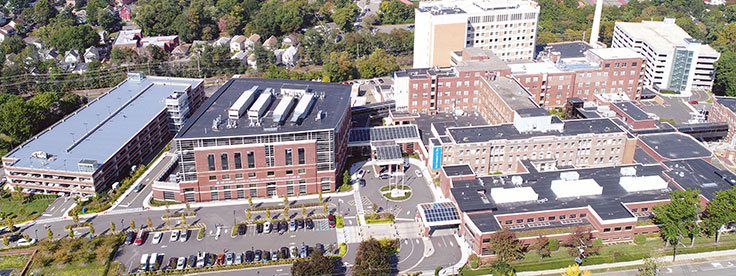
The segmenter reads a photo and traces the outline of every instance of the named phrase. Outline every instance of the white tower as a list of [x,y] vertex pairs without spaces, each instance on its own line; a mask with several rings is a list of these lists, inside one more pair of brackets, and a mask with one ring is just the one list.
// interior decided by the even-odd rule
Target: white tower
[[602,9],[603,1],[601,0],[597,0],[596,5],[594,19],[589,43],[592,47],[596,48],[600,47],[596,45],[598,45],[598,41],[601,17],[602,15]]

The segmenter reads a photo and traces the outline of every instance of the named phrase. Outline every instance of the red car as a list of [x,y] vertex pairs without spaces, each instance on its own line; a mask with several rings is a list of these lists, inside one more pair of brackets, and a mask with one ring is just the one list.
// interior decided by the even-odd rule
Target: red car
[[689,101],[690,104],[698,104],[698,101]]
[[221,253],[222,254],[218,254],[215,264],[218,265],[223,265],[224,263],[225,254]]
[[335,228],[336,224],[336,219],[335,215],[331,214],[328,217],[329,227],[331,228]]
[[136,236],[134,243],[135,245],[139,245],[139,246],[143,244],[143,240],[145,236],[146,231],[139,231]]

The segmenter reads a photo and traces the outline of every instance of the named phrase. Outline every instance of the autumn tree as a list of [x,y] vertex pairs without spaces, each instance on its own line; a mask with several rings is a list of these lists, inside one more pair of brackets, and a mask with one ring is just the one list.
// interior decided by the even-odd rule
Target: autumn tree
[[536,241],[533,247],[533,248],[537,250],[537,251],[540,256],[540,260],[546,257],[550,257],[551,253],[549,240],[550,239],[546,237],[541,235],[536,239]]
[[353,267],[353,275],[359,276],[368,275],[387,275],[391,273],[392,269],[390,260],[386,250],[382,246],[380,242],[373,238],[361,242],[358,248],[357,254],[355,258],[355,264]]
[[523,245],[516,237],[516,235],[507,228],[503,228],[503,229],[492,234],[489,246],[490,250],[494,251],[498,259],[503,262],[512,262],[518,259],[523,258]]

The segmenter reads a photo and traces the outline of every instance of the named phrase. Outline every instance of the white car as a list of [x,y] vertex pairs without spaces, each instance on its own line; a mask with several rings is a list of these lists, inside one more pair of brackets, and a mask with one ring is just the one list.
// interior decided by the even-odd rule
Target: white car
[[179,238],[180,231],[179,230],[175,230],[171,232],[170,242],[176,242]]
[[179,257],[177,261],[176,269],[184,269],[186,264],[186,258],[184,257]]
[[155,232],[153,236],[152,244],[159,244],[161,242],[163,235],[163,233],[161,232]]
[[182,242],[186,242],[188,238],[188,230],[184,230],[182,231],[181,232],[181,236],[180,234],[179,241]]
[[18,240],[17,243],[18,246],[29,246],[35,244],[37,242],[36,239],[32,238],[31,237],[30,241],[25,239],[26,238],[22,238]]
[[359,170],[357,174],[357,178],[359,179],[363,178],[366,173],[366,171],[361,169],[362,170]]
[[422,174],[420,170],[415,170],[415,173],[417,177],[422,177]]
[[266,221],[264,224],[263,232],[266,233],[270,233],[272,228],[271,222],[270,221]]

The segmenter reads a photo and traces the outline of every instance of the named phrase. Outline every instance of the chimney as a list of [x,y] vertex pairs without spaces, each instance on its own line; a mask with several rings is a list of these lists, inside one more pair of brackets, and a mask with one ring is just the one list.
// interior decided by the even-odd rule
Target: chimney
[[598,40],[600,28],[600,24],[602,13],[602,9],[603,1],[601,0],[597,0],[595,10],[594,20],[593,22],[589,45],[594,48],[599,48],[598,44]]

